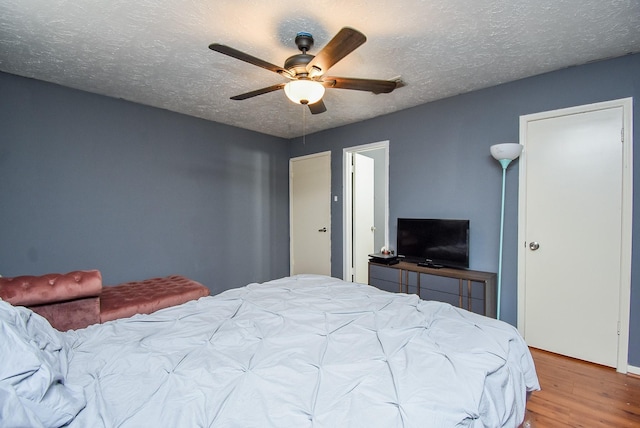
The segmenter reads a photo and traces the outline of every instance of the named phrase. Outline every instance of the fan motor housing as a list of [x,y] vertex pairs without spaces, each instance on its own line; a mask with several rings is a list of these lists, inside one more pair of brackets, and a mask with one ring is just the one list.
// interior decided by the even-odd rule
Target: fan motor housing
[[304,76],[308,75],[306,67],[309,62],[314,58],[314,55],[304,54],[305,53],[291,56],[286,60],[284,64],[284,68],[289,71],[296,76]]

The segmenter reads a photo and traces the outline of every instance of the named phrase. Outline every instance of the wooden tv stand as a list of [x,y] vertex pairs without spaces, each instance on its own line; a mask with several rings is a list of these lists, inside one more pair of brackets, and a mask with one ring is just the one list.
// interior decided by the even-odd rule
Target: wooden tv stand
[[402,261],[392,265],[377,263],[369,261],[369,285],[388,291],[418,294],[424,300],[443,301],[467,310],[494,318],[496,317],[496,274],[494,273],[462,269],[444,268],[432,268],[419,266],[415,263]]

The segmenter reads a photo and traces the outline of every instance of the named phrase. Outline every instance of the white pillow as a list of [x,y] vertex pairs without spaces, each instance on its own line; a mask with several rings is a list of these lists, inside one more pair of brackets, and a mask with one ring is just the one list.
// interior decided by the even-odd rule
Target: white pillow
[[0,302],[0,362],[0,427],[31,426],[59,427],[71,421],[86,404],[83,390],[64,385],[68,366],[67,353],[61,333],[51,327],[47,320],[24,307],[15,307],[4,301]]

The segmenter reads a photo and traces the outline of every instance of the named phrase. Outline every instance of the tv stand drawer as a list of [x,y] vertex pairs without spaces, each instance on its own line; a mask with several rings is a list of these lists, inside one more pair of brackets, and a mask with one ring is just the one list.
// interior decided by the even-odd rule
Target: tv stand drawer
[[418,294],[423,300],[433,300],[446,302],[473,312],[495,318],[496,314],[496,274],[494,273],[463,269],[422,267],[416,264],[403,261],[394,265],[386,265],[369,262],[369,284],[387,291],[401,292]]

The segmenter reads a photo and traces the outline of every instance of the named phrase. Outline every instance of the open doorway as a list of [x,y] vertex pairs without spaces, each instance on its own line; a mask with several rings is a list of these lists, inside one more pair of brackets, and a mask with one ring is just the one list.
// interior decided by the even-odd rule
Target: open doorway
[[382,247],[388,247],[388,220],[389,216],[388,201],[389,185],[388,181],[389,173],[389,141],[374,143],[343,149],[344,219],[344,249],[343,276],[345,280],[363,283],[368,283],[368,254],[379,252]]

